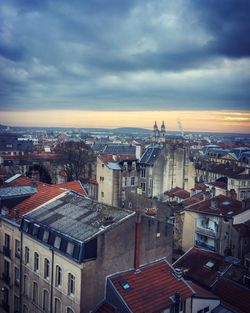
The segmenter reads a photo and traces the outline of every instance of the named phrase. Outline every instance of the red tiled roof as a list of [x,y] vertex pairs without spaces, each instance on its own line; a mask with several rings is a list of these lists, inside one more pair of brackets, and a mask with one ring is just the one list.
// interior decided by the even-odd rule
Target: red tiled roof
[[56,184],[57,187],[69,190],[74,191],[83,195],[87,195],[87,194],[80,182],[81,181],[73,181],[64,183],[58,184]]
[[[225,261],[224,257],[213,252],[208,251],[194,247],[193,247],[175,262],[173,265],[176,268],[181,268],[186,276],[196,282],[206,287],[210,287],[214,283],[220,272],[225,271],[223,270],[227,269],[231,264]],[[215,264],[210,268],[206,265],[209,260]]]
[[191,288],[195,291],[195,297],[202,298],[208,298],[212,299],[210,298],[218,299],[218,296],[217,296],[213,293],[210,291],[209,291],[198,285],[192,281],[187,281],[187,282]]
[[41,205],[45,204],[48,201],[52,199],[65,192],[65,190],[61,188],[58,188],[56,185],[40,184],[37,187],[37,193],[31,196],[20,203],[15,207],[15,210],[11,210],[11,212],[10,217],[14,218],[14,211],[18,211],[20,217]]
[[227,183],[220,181],[216,181],[212,182],[206,184],[208,185],[211,185],[215,187],[217,187],[223,189],[227,189]]
[[110,154],[102,154],[104,155],[100,155],[99,157],[104,163],[113,162],[119,162],[125,160],[133,160],[135,159],[135,155],[133,154],[118,154],[114,155]]
[[[175,292],[179,292],[181,301],[190,297],[194,294],[191,289],[183,280],[176,279],[172,272],[173,272],[172,267],[164,260],[141,267],[138,271],[133,270],[110,279],[120,295],[132,311],[137,313],[152,312],[156,312],[172,306],[173,302],[170,297],[174,296]],[[121,285],[122,281],[126,281],[130,287],[127,291]]]
[[30,185],[34,183],[39,184],[39,183],[43,184],[41,182],[32,180],[31,178],[25,176],[21,176],[17,178],[9,183],[5,183],[8,187],[21,186],[26,186]]
[[182,190],[180,187],[174,187],[176,188],[172,188],[171,190],[165,192],[164,194],[169,196],[173,196],[176,192]]
[[222,277],[212,290],[224,301],[230,304],[238,309],[237,312],[241,311],[247,313],[250,311],[250,289],[247,288],[232,281]]
[[207,186],[203,183],[195,183],[195,189],[198,190],[206,191],[207,190]]
[[[215,215],[219,215],[226,216],[228,215],[233,216],[238,214],[246,210],[242,208],[242,205],[240,201],[227,197],[223,195],[219,195],[209,200],[207,200],[198,202],[198,203],[191,205],[185,208],[185,210],[190,211],[208,214]],[[213,209],[211,206],[212,202],[213,200],[216,205]]]
[[204,199],[201,199],[195,195],[189,198],[184,200],[182,203],[184,206],[189,206],[196,203],[200,202]]
[[105,301],[99,306],[99,308],[95,311],[93,312],[97,313],[116,313],[117,311],[114,307]]

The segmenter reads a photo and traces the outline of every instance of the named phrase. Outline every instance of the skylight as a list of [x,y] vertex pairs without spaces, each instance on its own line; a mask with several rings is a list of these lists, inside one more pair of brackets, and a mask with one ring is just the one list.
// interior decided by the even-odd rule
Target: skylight
[[129,283],[125,280],[121,281],[120,283],[124,290],[126,290],[130,289],[130,287]]
[[209,261],[204,265],[207,267],[211,269],[212,269],[215,264],[215,262],[213,261]]

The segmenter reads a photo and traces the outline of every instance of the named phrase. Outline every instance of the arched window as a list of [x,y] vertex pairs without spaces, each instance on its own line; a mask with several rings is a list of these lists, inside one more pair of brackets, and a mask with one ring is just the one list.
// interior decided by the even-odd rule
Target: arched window
[[29,279],[27,275],[24,275],[23,290],[24,297],[25,296],[29,296],[29,292],[28,288],[29,284],[29,280],[28,282]]
[[43,291],[43,301],[42,308],[45,312],[49,312],[49,293],[45,288]]
[[74,311],[69,307],[67,307],[66,313],[74,313]]
[[35,282],[33,282],[33,294],[32,299],[34,303],[38,304],[38,284]]
[[35,272],[39,271],[39,255],[36,251],[34,254],[34,271],[37,271]]
[[61,287],[62,285],[62,271],[61,267],[57,265],[56,267],[56,271],[55,284],[56,287]]
[[68,276],[68,295],[74,295],[75,293],[75,276],[73,274],[69,273]]
[[54,312],[57,313],[61,313],[61,301],[57,298],[55,298],[54,305]]
[[44,277],[45,279],[49,279],[50,273],[50,263],[48,259],[46,257],[44,260]]

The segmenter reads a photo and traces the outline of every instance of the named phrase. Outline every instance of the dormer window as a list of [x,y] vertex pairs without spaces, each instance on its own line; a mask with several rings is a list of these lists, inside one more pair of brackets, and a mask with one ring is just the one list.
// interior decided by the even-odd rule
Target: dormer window
[[74,244],[70,242],[68,242],[67,247],[67,252],[66,250],[67,254],[72,255],[73,253],[74,248]]
[[54,243],[54,247],[58,249],[60,249],[61,239],[59,236],[56,236]]

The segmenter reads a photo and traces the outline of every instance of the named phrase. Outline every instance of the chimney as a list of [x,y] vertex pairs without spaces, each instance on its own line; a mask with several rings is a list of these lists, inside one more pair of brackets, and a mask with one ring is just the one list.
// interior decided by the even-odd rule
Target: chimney
[[138,159],[139,160],[141,156],[141,146],[137,145],[136,148],[135,156],[137,160]]
[[218,207],[218,201],[214,198],[212,199],[211,200],[210,208],[213,209],[217,209]]
[[141,217],[140,213],[137,213],[135,225],[135,242],[134,259],[134,267],[135,269],[139,269],[140,263],[140,259],[141,241]]

